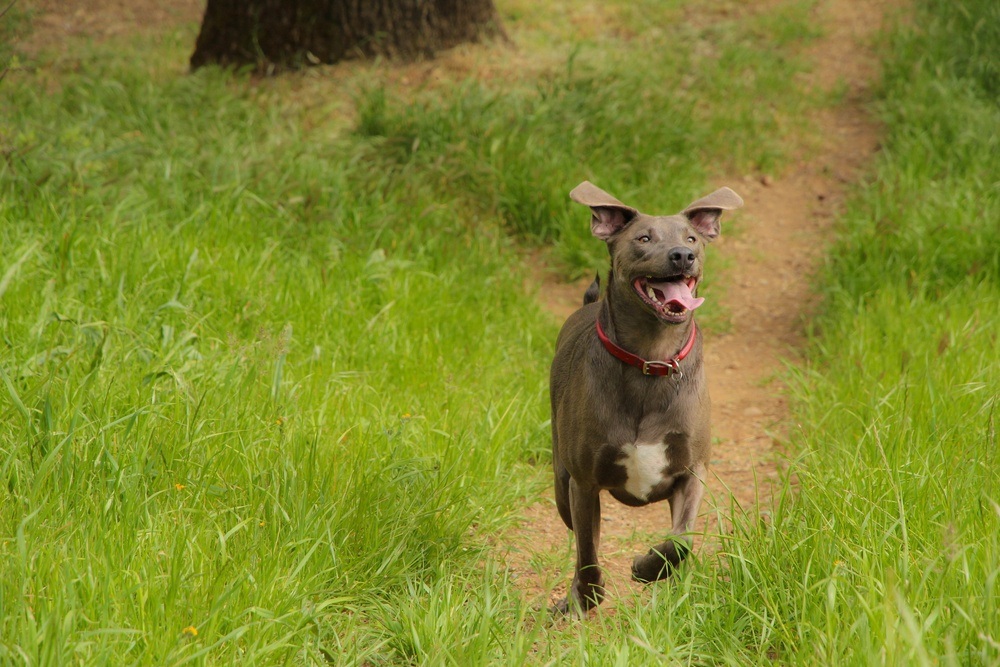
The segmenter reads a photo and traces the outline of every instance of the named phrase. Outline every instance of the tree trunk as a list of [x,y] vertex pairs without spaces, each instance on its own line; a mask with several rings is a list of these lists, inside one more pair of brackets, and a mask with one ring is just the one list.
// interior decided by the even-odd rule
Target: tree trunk
[[461,43],[504,34],[492,0],[208,0],[200,33],[190,62],[193,70],[210,63],[228,66],[253,65],[260,71],[311,64],[332,63],[346,58],[381,56],[405,59],[429,57],[438,51]]

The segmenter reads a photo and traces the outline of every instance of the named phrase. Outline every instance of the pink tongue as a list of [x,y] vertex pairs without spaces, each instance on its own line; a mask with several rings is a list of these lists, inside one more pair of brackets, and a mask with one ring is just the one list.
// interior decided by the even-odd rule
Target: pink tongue
[[649,282],[648,284],[663,294],[665,303],[677,303],[689,310],[693,310],[703,304],[705,298],[697,298],[693,296],[690,289],[684,280],[666,282]]

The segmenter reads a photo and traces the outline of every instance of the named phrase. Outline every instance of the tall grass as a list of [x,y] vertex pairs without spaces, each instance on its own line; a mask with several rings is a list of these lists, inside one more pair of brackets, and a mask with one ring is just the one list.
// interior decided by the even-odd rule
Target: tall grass
[[1000,366],[996,335],[1000,320],[1000,141],[995,130],[1000,121],[995,88],[995,51],[987,35],[998,28],[996,6],[990,2],[918,3],[916,18],[894,31],[888,47],[880,110],[888,131],[873,179],[859,191],[843,219],[821,288],[826,297],[809,365],[797,378],[798,455],[791,473],[797,478],[794,496],[781,496],[771,519],[730,546],[750,551],[729,558],[729,571],[748,608],[760,594],[760,630],[781,662],[836,664],[996,664],[1000,659],[997,579],[1000,574],[1000,470],[996,456]]
[[[377,152],[372,158],[389,170],[422,174],[442,196],[457,196],[470,213],[500,219],[505,229],[524,239],[554,243],[557,256],[579,275],[606,264],[606,251],[594,241],[565,194],[567,175],[594,180],[627,201],[639,201],[643,210],[673,212],[704,194],[705,182],[724,165],[743,171],[774,169],[782,158],[782,143],[805,99],[791,84],[803,67],[795,49],[812,35],[806,3],[792,3],[764,16],[740,16],[741,9],[728,4],[729,18],[707,16],[702,27],[685,20],[682,3],[621,4],[625,30],[637,31],[627,44],[576,42],[563,69],[543,74],[540,80],[497,88],[486,83],[470,82],[454,90],[408,99],[379,87],[363,90],[357,133],[371,140]],[[784,104],[760,104],[758,100],[784,97]],[[782,26],[774,35],[768,28]]]
[[527,487],[515,470],[544,445],[543,377],[550,327],[522,294],[516,258],[503,234],[484,233],[411,183],[389,183],[357,161],[358,146],[341,141],[323,145],[252,100],[249,85],[218,72],[158,80],[120,60],[98,58],[50,92],[18,78],[4,85],[5,138],[16,148],[3,167],[0,242],[3,248],[0,389],[0,656],[30,664],[284,660],[296,655],[323,661],[323,651],[364,659],[384,651],[385,632],[370,616],[413,588],[473,575],[483,544],[472,533],[493,531]]

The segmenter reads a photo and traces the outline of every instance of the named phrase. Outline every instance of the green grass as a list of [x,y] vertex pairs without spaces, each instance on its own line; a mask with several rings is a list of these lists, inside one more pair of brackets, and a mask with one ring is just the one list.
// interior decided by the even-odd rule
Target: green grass
[[26,78],[6,83],[4,136],[16,150],[4,165],[0,241],[7,252],[2,268],[0,477],[4,496],[0,516],[0,656],[34,664],[210,661],[222,665],[250,655],[255,662],[281,662],[296,654],[322,660],[321,649],[365,659],[383,653],[392,625],[373,621],[389,601],[418,585],[454,585],[455,578],[474,577],[483,547],[475,532],[493,533],[529,487],[515,471],[544,446],[544,368],[551,328],[524,296],[508,238],[476,227],[414,183],[391,183],[362,163],[363,150],[348,140],[322,144],[274,111],[257,107],[249,83],[219,72],[154,77],[108,51],[48,92]]
[[[525,289],[524,245],[547,246],[569,274],[589,271],[606,260],[565,193],[586,177],[647,211],[672,211],[710,190],[718,171],[781,168],[784,139],[812,104],[788,74],[804,70],[796,51],[812,34],[809,3],[792,3],[757,16],[730,2],[701,15],[682,2],[609,5],[609,21],[575,34],[560,15],[513,2],[502,11],[511,28],[555,65],[501,79],[401,87],[377,67],[349,66],[332,75],[260,82],[213,70],[183,74],[195,29],[70,48],[70,56],[24,63],[0,84],[0,634],[0,662],[16,664],[663,664],[832,664],[997,663],[998,536],[996,437],[998,262],[995,70],[989,51],[989,6],[922,5],[918,31],[900,28],[891,43],[883,107],[889,133],[876,178],[853,200],[823,286],[828,305],[797,387],[798,422],[791,476],[765,520],[741,515],[720,549],[667,584],[650,588],[586,623],[552,623],[523,599],[494,541],[549,481],[546,375],[556,328]],[[486,58],[520,57],[497,46]]]
[[[606,264],[606,253],[579,221],[579,212],[566,196],[567,180],[591,179],[647,211],[675,211],[704,194],[706,181],[725,164],[740,170],[773,169],[782,159],[781,140],[795,124],[791,119],[804,103],[801,92],[792,92],[789,77],[802,69],[794,48],[804,39],[771,39],[765,28],[773,21],[801,34],[810,32],[799,4],[771,15],[744,22],[725,19],[698,29],[681,23],[667,40],[661,31],[637,37],[630,49],[581,41],[570,53],[564,69],[551,72],[532,84],[495,89],[473,81],[448,92],[410,99],[398,98],[379,86],[362,92],[357,133],[377,147],[373,158],[387,170],[433,176],[432,185],[443,197],[459,196],[469,212],[500,220],[506,230],[529,240],[555,243],[556,255],[580,276]],[[654,3],[644,13],[646,25],[668,25],[677,19],[678,3]],[[783,106],[758,104],[758,99],[788,96]],[[748,24],[761,32],[747,34]]]
[[920,3],[915,25],[895,32],[888,48],[881,114],[889,129],[873,180],[861,189],[844,217],[823,285],[827,300],[809,368],[802,373],[797,391],[803,453],[798,464],[799,496],[789,513],[773,524],[796,549],[774,554],[781,569],[815,591],[817,613],[825,596],[830,618],[813,613],[813,636],[801,638],[822,650],[827,662],[850,664],[996,664],[1000,658],[997,578],[1000,573],[1000,475],[996,430],[1000,361],[996,332],[1000,326],[1000,159],[994,51],[986,35],[1000,26],[993,2]]

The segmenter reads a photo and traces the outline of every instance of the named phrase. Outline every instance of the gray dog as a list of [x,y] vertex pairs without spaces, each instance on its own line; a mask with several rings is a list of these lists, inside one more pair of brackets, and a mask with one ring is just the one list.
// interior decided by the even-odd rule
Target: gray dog
[[598,281],[586,292],[583,307],[570,316],[560,332],[550,376],[555,494],[558,510],[565,524],[575,532],[577,564],[568,596],[556,606],[556,611],[582,613],[600,603],[604,596],[603,578],[598,563],[601,512],[599,493],[603,488],[625,505],[641,506],[667,498],[672,511],[672,530],[667,540],[632,561],[632,576],[645,583],[666,578],[691,550],[691,532],[704,491],[705,466],[710,454],[710,401],[703,369],[701,336],[692,313],[704,300],[695,296],[702,277],[705,245],[719,235],[721,211],[742,207],[741,197],[724,187],[672,216],[648,216],[625,204],[586,181],[570,192],[571,199],[592,209],[591,232],[607,243],[612,260],[604,299],[598,300]]

